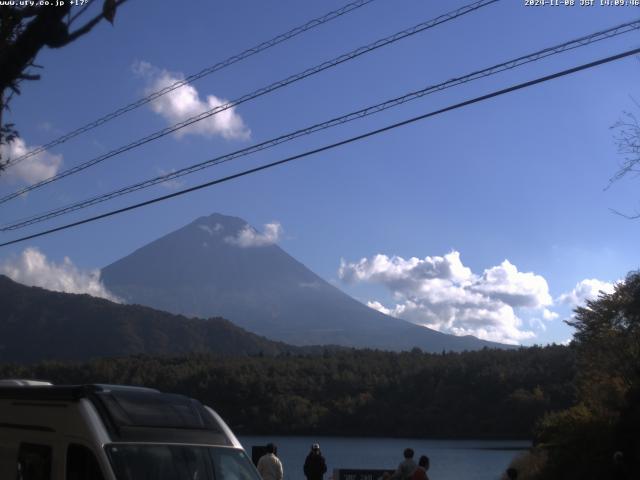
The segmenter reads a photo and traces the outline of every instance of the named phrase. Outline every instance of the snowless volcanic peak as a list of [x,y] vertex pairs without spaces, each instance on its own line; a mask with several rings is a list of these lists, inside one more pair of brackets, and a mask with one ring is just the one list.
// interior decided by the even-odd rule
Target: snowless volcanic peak
[[221,316],[252,332],[296,345],[329,344],[397,350],[418,347],[426,351],[478,349],[487,346],[503,346],[471,337],[458,337],[444,334],[385,315],[358,302],[327,282],[284,251],[276,243],[280,232],[278,224],[267,224],[263,230],[256,229],[241,218],[216,214],[197,220],[146,245],[102,270],[102,278],[107,288],[124,301],[148,306],[169,312],[204,318]]

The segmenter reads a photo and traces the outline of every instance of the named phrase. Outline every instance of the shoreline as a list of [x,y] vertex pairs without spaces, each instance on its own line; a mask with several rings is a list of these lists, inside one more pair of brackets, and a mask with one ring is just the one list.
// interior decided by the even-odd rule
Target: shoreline
[[383,434],[377,435],[355,434],[338,434],[330,433],[326,434],[316,433],[298,433],[294,434],[284,433],[247,433],[232,427],[232,429],[238,437],[274,437],[303,438],[312,437],[321,439],[324,438],[328,439],[332,438],[353,439],[361,438],[366,439],[420,440],[427,441],[493,441],[497,442],[501,441],[510,442],[529,442],[533,447],[533,439],[529,437],[506,436],[425,436],[391,435]]

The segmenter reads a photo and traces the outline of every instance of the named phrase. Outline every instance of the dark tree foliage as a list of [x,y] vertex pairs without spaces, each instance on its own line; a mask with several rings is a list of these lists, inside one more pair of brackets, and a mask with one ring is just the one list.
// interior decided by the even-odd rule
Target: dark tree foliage
[[580,383],[584,399],[592,408],[607,411],[617,411],[625,404],[627,392],[640,380],[640,273],[629,274],[626,281],[617,285],[613,293],[601,295],[597,300],[587,301],[586,307],[577,307],[574,320],[567,322],[576,329],[574,339],[578,348],[580,367]]
[[[0,363],[0,378],[38,378],[60,383],[117,383],[153,386],[165,391],[185,393],[213,405],[239,432],[295,434],[381,435],[428,437],[530,437],[533,425],[542,414],[568,408],[575,401],[573,382],[575,375],[574,349],[560,346],[455,353],[425,354],[418,348],[402,353],[352,349],[332,346],[292,346],[252,334],[223,319],[191,319],[137,305],[122,305],[89,296],[59,293],[21,285],[0,274]],[[114,358],[89,361],[92,358]]]
[[[127,0],[104,0],[101,10],[90,19],[84,18],[94,0],[88,0],[81,6],[74,6],[71,1],[61,2],[58,6],[52,0],[49,5],[36,5],[40,2],[34,2],[34,5],[22,6],[17,1],[15,6],[0,6],[0,145],[9,142],[18,135],[14,125],[2,122],[3,112],[9,109],[9,104],[13,96],[20,93],[20,83],[26,80],[37,80],[41,77],[32,70],[39,67],[33,63],[42,47],[61,48],[73,42],[89,32],[104,19],[113,23],[118,6]],[[0,157],[0,171],[6,166],[6,161]]]
[[640,273],[636,272],[629,275],[625,281],[618,284],[612,294],[601,294],[598,299],[587,302],[586,306],[576,309],[574,319],[567,323],[576,328],[574,340],[578,371],[576,382],[578,395],[576,404],[567,410],[548,415],[540,424],[536,435],[539,448],[548,451],[548,461],[543,478],[555,478],[572,479],[640,478]]
[[135,354],[166,355],[179,355],[193,352],[241,355],[263,353],[269,355],[290,351],[296,352],[300,349],[280,342],[273,341],[246,331],[222,318],[196,319],[168,313],[137,305],[122,305],[87,295],[75,295],[48,291],[41,288],[23,286],[0,274],[0,362],[34,362],[45,359],[72,360],[80,361],[98,357],[111,357]]
[[489,350],[460,353],[428,354],[417,351],[398,353],[369,350],[327,351],[313,355],[300,355],[289,352],[276,356],[257,355],[241,357],[198,355],[176,358],[141,356],[98,360],[87,363],[42,363],[30,366],[0,365],[0,378],[38,378],[60,383],[116,383],[151,386],[165,391],[185,393],[213,406],[238,432],[261,434],[315,434],[430,437],[530,438],[536,419],[546,413],[565,409],[574,401],[573,380],[575,372],[573,350],[562,345],[505,350]]

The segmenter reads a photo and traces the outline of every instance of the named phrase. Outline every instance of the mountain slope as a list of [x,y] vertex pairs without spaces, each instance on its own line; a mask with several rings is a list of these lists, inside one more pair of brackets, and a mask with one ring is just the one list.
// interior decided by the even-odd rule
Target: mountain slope
[[296,345],[326,344],[399,350],[419,347],[426,351],[461,350],[505,346],[471,337],[454,337],[387,316],[363,305],[319,277],[276,245],[270,244],[250,246],[237,240],[258,234],[240,218],[214,214],[202,218],[143,247],[103,269],[102,278],[108,289],[127,302],[151,306],[158,309],[198,317],[222,316],[255,333]]
[[60,360],[86,360],[92,358],[139,354],[170,355],[196,352],[234,355],[259,354],[273,355],[290,351],[296,353],[299,349],[278,342],[274,342],[244,330],[221,318],[201,319],[192,319],[136,305],[122,305],[87,295],[65,294],[19,284],[0,274],[0,362],[30,362],[53,359]]

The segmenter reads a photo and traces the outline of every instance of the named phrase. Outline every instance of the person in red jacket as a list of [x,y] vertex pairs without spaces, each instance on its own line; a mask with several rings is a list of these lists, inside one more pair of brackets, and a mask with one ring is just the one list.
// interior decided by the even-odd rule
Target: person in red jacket
[[307,457],[304,464],[304,473],[308,480],[322,480],[324,474],[327,470],[326,462],[321,453],[319,444],[316,443],[312,445],[311,450]]
[[419,460],[418,466],[412,475],[411,480],[429,480],[428,476],[426,472],[428,471],[430,465],[429,464],[429,457],[422,455]]

